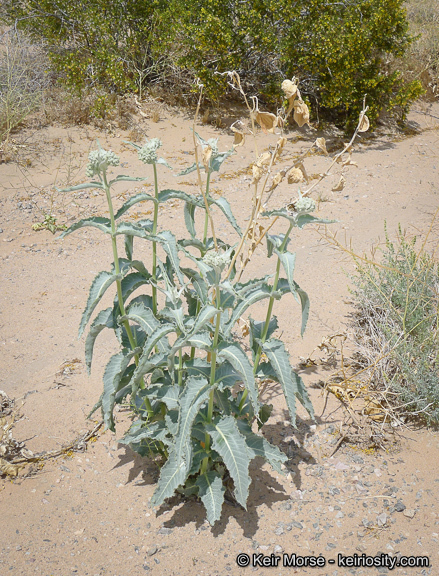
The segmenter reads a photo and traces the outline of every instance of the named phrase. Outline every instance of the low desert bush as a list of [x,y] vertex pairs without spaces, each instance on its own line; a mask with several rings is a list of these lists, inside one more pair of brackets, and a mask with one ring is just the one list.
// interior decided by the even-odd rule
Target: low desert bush
[[386,233],[386,243],[379,260],[357,261],[357,273],[353,280],[355,286],[354,295],[356,310],[353,327],[356,341],[361,349],[356,359],[367,369],[369,386],[375,390],[381,391],[383,401],[393,413],[399,416],[416,417],[429,424],[439,424],[439,355],[438,348],[439,324],[439,273],[437,260],[425,250],[425,243],[418,247],[417,237],[410,239],[399,229],[396,242],[391,242]]

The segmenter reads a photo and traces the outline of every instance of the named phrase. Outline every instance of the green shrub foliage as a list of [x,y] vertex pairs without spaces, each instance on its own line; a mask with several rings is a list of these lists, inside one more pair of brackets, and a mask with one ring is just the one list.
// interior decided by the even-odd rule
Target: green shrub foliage
[[198,0],[188,3],[181,0],[121,1],[90,0],[86,3],[63,0],[4,0],[3,17],[9,22],[16,20],[18,26],[46,41],[52,61],[68,83],[75,86],[102,86],[116,92],[138,90],[154,81],[168,82],[176,71],[189,81],[197,77],[205,84],[205,95],[216,101],[227,91],[226,77],[218,74],[233,69],[239,72],[245,89],[259,93],[274,103],[281,97],[277,87],[285,77],[297,76],[301,79],[302,91],[321,112],[330,112],[332,116],[342,122],[356,121],[364,95],[368,93],[369,115],[373,123],[382,107],[397,108],[404,117],[410,104],[422,91],[419,82],[406,83],[399,73],[388,71],[388,62],[394,57],[401,56],[413,41],[410,37],[402,0],[352,0],[337,3],[327,0],[260,0],[249,2],[214,0]]

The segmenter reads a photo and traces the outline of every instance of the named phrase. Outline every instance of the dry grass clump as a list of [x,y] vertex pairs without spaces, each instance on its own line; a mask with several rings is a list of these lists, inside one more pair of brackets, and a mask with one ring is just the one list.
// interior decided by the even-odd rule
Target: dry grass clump
[[39,108],[43,99],[45,91],[50,83],[50,77],[48,63],[42,46],[32,42],[22,34],[15,30],[4,31],[0,36],[0,141],[5,147],[11,134],[25,121],[28,116]]
[[385,420],[394,422],[416,418],[427,424],[439,424],[439,354],[437,345],[439,333],[439,273],[437,260],[426,249],[426,240],[418,249],[416,237],[410,239],[400,228],[395,243],[391,242],[386,231],[386,243],[379,262],[367,260],[357,261],[357,274],[353,279],[355,287],[353,294],[356,309],[352,319],[352,329],[358,349],[355,359],[361,373],[361,380],[371,390],[379,394],[379,404]]
[[417,38],[404,58],[398,62],[398,68],[406,75],[411,78],[419,78],[421,81],[426,92],[426,97],[431,100],[439,98],[439,3],[429,0],[408,0],[406,6],[411,35],[417,36]]

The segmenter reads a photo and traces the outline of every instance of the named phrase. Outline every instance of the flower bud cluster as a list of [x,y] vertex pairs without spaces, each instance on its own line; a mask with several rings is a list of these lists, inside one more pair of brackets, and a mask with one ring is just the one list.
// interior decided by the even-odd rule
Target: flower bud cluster
[[144,146],[138,149],[138,156],[141,161],[146,164],[156,164],[158,159],[156,151],[162,146],[162,142],[157,138],[153,138],[146,142]]
[[88,164],[86,168],[86,176],[90,178],[101,173],[106,170],[108,166],[118,166],[120,161],[119,157],[113,152],[104,150],[100,147],[98,150],[92,151],[89,154],[88,160],[89,160]]
[[315,201],[311,198],[305,197],[301,197],[295,202],[294,207],[296,212],[299,213],[309,213],[314,211],[316,207],[316,205]]

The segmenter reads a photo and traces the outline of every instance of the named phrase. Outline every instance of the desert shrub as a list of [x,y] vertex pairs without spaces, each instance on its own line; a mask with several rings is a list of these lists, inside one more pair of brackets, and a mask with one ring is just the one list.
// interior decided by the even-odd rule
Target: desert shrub
[[302,92],[321,113],[341,122],[356,123],[364,94],[368,94],[369,116],[373,123],[383,107],[390,109],[398,108],[403,117],[410,104],[422,91],[418,81],[406,82],[397,71],[389,72],[386,62],[390,56],[397,57],[405,53],[413,40],[407,32],[407,22],[401,0],[357,0],[347,3],[334,3],[327,0],[301,0],[297,2],[264,0],[250,4],[234,2],[225,4],[219,0],[200,0],[187,6],[176,0],[183,34],[181,40],[185,52],[179,62],[193,69],[207,87],[213,98],[221,96],[225,88],[225,79],[217,74],[233,67],[238,71],[247,90],[256,88],[268,99],[277,99],[280,94],[278,87],[280,78],[298,76],[301,80]]
[[15,130],[28,116],[38,108],[43,98],[44,92],[50,82],[47,59],[41,45],[33,43],[19,32],[12,30],[3,33],[0,38],[0,141],[8,139],[11,132]]
[[92,0],[85,5],[75,2],[47,0],[43,2],[4,0],[4,17],[39,38],[43,37],[47,43],[50,56],[57,69],[62,72],[66,83],[80,88],[101,86],[118,93],[130,90],[141,92],[144,87],[158,81],[178,93],[196,78],[200,78],[210,99],[216,101],[226,94],[227,84],[223,72],[236,69],[246,90],[257,92],[277,107],[281,96],[279,85],[283,78],[297,76],[301,78],[303,94],[323,113],[329,114],[340,123],[356,122],[364,94],[369,94],[370,118],[373,123],[382,108],[398,109],[403,118],[411,102],[421,93],[420,83],[415,80],[408,82],[396,71],[389,71],[387,60],[403,55],[412,42],[401,0],[353,0],[347,3],[334,3],[327,0],[259,0],[255,2],[223,2],[219,0],[197,0],[190,3],[179,0],[155,0],[151,2],[136,0],[132,2]]
[[32,0],[4,0],[2,8],[3,19],[10,23],[14,23],[33,37],[45,40],[49,56],[56,70],[63,74],[63,80],[66,85],[80,89],[87,87],[104,87],[108,90],[118,93],[139,89],[144,81],[153,78],[162,55],[153,51],[160,40],[154,33],[162,11],[168,5],[166,0],[139,1],[125,2],[121,1],[109,2],[102,0],[90,0],[86,3],[64,0],[57,1],[49,0],[38,1]]
[[437,343],[439,332],[439,274],[437,261],[426,251],[424,244],[418,249],[416,236],[410,240],[399,230],[396,244],[391,242],[386,233],[386,243],[379,261],[358,262],[354,294],[357,311],[354,324],[355,337],[360,346],[360,358],[370,372],[369,381],[376,390],[381,390],[386,403],[399,415],[418,416],[427,423],[439,423],[439,360]]

